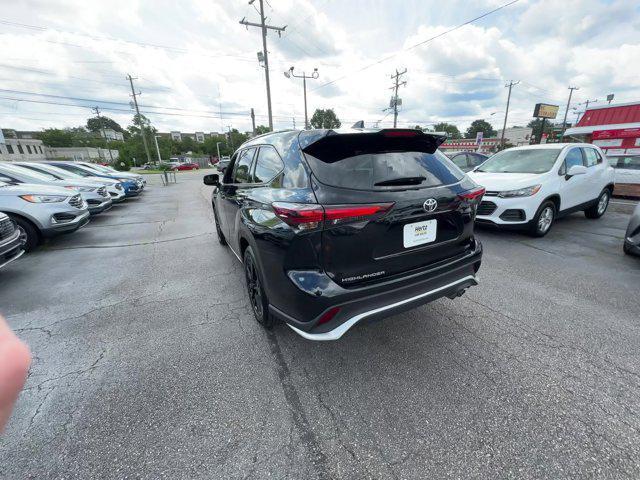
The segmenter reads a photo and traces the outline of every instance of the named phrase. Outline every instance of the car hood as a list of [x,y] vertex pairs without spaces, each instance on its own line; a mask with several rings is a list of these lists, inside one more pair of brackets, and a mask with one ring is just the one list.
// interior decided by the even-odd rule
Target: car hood
[[97,183],[101,185],[115,185],[119,183],[121,183],[116,179],[112,179],[105,177],[84,177],[84,180],[88,181],[90,183]]
[[522,173],[496,173],[472,171],[466,174],[479,185],[490,191],[503,191],[514,190],[531,186],[536,184],[541,183],[542,174]]
[[79,192],[71,191],[63,187],[59,187],[40,184],[33,184],[21,183],[23,184],[0,186],[0,195],[6,196],[8,195],[12,196],[29,194],[44,195],[59,195],[72,196],[77,194]]
[[90,181],[77,179],[71,180],[60,179],[56,181],[54,185],[58,184],[64,188],[64,186],[83,187],[101,188],[104,184],[97,181]]

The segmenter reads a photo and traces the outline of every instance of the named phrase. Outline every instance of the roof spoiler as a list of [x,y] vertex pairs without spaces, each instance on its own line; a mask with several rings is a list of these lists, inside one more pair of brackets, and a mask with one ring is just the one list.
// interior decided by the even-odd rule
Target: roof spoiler
[[333,162],[358,155],[367,154],[399,152],[420,152],[433,154],[440,145],[447,139],[446,135],[436,134],[413,129],[383,129],[376,131],[350,132],[346,133],[329,130],[320,135],[313,135],[300,140],[302,151],[326,162]]

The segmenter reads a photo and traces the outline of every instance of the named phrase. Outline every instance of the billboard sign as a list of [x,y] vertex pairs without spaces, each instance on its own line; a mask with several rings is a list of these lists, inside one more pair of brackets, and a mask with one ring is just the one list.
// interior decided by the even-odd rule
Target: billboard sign
[[480,146],[482,144],[483,138],[483,133],[482,131],[478,131],[476,135],[476,139],[475,141],[476,145]]
[[559,110],[559,106],[541,103],[535,105],[533,117],[555,119]]
[[640,128],[625,128],[627,129],[604,130],[594,131],[592,135],[592,139],[598,139],[621,138],[635,138],[640,137]]

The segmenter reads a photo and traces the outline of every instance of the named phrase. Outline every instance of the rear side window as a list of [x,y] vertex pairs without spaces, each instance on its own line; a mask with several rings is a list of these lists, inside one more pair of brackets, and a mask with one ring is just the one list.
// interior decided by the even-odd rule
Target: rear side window
[[466,168],[467,166],[467,161],[466,154],[459,154],[454,156],[451,160],[456,166],[462,169]]
[[[423,177],[422,181],[413,185],[417,187],[428,187],[453,184],[458,182],[464,177],[464,173],[450,160],[437,149],[434,153],[414,152],[403,152],[371,153],[353,156],[329,163],[318,159],[309,154],[305,154],[314,173],[320,182],[337,187],[365,190],[386,190],[390,188],[398,188],[393,186],[392,182],[397,180],[400,188],[406,188],[407,184],[403,184],[402,179]],[[388,184],[384,186],[376,185],[384,182]]]
[[254,183],[266,183],[273,179],[276,175],[282,171],[284,165],[278,154],[274,148],[270,146],[262,146],[259,150],[256,162],[254,177]]
[[233,183],[251,183],[250,173],[253,157],[255,152],[255,148],[248,148],[240,153],[234,168]]
[[587,148],[583,149],[585,155],[586,165],[588,167],[594,166],[601,162],[598,157],[599,157],[598,153],[594,149],[590,148]]
[[619,157],[616,159],[617,161],[614,166],[616,168],[625,169],[640,170],[640,156],[627,156],[625,157]]

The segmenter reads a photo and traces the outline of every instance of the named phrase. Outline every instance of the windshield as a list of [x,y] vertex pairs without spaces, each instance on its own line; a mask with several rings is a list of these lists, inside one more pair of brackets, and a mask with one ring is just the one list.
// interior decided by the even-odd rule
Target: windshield
[[548,172],[553,166],[561,150],[557,148],[545,148],[543,149],[509,149],[498,153],[486,160],[476,171],[480,172],[503,173],[529,173],[538,174]]
[[59,178],[70,180],[80,179],[84,177],[57,167],[49,165],[35,164],[33,165],[22,165],[26,168],[40,172],[49,173]]
[[2,168],[3,169],[8,172],[12,172],[16,174],[21,175],[42,181],[54,181],[58,180],[55,176],[47,173],[39,172],[25,168],[20,166],[3,163]]

